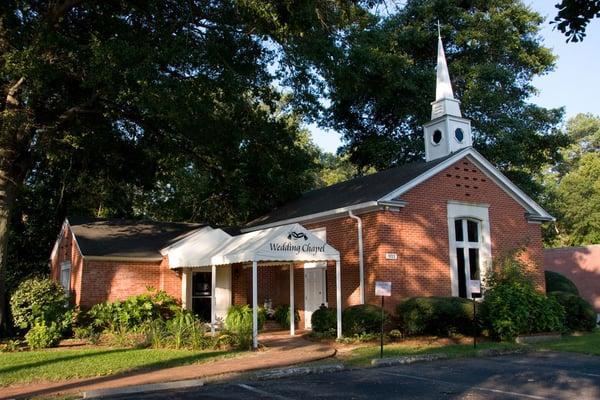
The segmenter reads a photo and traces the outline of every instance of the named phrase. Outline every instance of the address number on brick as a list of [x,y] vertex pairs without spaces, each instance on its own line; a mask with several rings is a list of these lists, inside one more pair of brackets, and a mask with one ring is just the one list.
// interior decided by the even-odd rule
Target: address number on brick
[[396,260],[398,258],[397,253],[385,253],[385,258],[388,260]]

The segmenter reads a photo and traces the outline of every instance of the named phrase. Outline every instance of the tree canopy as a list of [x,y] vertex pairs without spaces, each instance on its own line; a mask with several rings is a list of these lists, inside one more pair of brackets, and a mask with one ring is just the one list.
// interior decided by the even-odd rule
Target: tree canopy
[[[244,0],[230,1],[142,1],[110,0],[99,2],[6,0],[0,7],[0,80],[4,93],[0,106],[0,297],[4,298],[4,277],[11,212],[28,197],[44,194],[49,217],[56,218],[66,210],[92,212],[96,215],[135,216],[135,195],[143,196],[142,206],[169,201],[169,191],[189,173],[203,186],[191,195],[201,195],[203,215],[195,215],[210,222],[235,222],[311,187],[310,169],[313,157],[302,142],[297,123],[290,123],[283,114],[291,115],[291,111],[309,113],[320,92],[319,72],[335,52],[338,30],[349,24],[359,24],[372,1],[329,0],[293,1]],[[277,84],[292,93],[288,108],[278,115],[278,107],[285,102]],[[16,232],[22,231],[24,215],[12,215]],[[0,300],[0,326],[3,320],[4,302]],[[24,203],[19,211],[34,209]]]
[[583,40],[586,35],[586,28],[593,18],[600,18],[600,0],[563,0],[554,6],[559,10],[553,22],[556,26],[567,38],[567,41],[578,42]]
[[555,59],[550,50],[542,45],[538,33],[543,19],[520,2],[505,0],[481,1],[416,1],[410,1],[396,14],[372,19],[367,28],[357,27],[347,34],[343,58],[328,72],[327,81],[330,85],[329,124],[343,134],[344,146],[342,150],[359,168],[372,167],[380,169],[423,158],[424,150],[421,125],[430,119],[431,102],[435,95],[436,23],[439,19],[453,86],[464,115],[473,121],[474,147],[528,192],[534,194],[540,189],[534,186],[531,176],[539,173],[540,165],[557,157],[559,147],[566,143],[565,136],[554,129],[563,116],[561,109],[546,109],[529,103],[529,98],[536,92],[531,83],[532,77],[552,71]]
[[546,241],[551,245],[570,245],[574,246],[600,243],[600,117],[589,114],[579,114],[566,122],[565,131],[573,143],[561,151],[562,157],[561,161],[549,167],[545,180],[547,205],[557,219],[556,226],[546,230]]

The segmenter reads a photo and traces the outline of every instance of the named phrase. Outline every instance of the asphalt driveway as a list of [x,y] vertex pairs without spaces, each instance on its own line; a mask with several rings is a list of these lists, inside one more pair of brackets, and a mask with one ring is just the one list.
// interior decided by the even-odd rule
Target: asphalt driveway
[[[332,373],[264,381],[241,381],[210,385],[190,390],[151,393],[143,395],[135,394],[134,398],[153,399],[235,399],[300,399],[305,400],[313,398],[332,399],[508,399],[534,399],[538,400],[553,399],[600,399],[600,357],[589,356],[567,353],[533,353],[526,355],[516,355],[496,357],[446,360],[392,367],[359,369]],[[114,399],[125,399],[134,397],[114,397]]]

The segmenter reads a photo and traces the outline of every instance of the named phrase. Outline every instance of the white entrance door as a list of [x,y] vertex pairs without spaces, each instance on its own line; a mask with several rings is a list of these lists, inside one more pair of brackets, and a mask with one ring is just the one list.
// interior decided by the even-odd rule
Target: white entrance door
[[322,266],[316,266],[312,268],[307,268],[305,263],[304,277],[305,299],[304,303],[305,319],[305,329],[312,329],[311,321],[312,313],[318,309],[322,304],[326,303],[326,278],[325,280],[326,269]]

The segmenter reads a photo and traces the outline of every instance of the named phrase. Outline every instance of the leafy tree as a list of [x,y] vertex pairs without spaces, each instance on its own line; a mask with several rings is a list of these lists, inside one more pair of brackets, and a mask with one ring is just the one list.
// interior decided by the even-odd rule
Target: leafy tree
[[[77,0],[45,1],[6,0],[0,7],[0,84],[4,93],[0,102],[0,327],[5,320],[4,280],[11,213],[20,199],[20,190],[31,174],[35,182],[58,179],[70,170],[69,186],[74,181],[82,194],[90,194],[81,203],[85,209],[96,208],[99,214],[129,214],[133,212],[130,199],[136,193],[147,189],[144,184],[160,171],[159,155],[167,153],[185,155],[184,165],[194,165],[202,175],[215,182],[227,183],[235,169],[251,168],[266,160],[262,153],[288,139],[275,139],[270,144],[264,139],[281,125],[260,108],[273,112],[280,95],[273,84],[276,80],[294,92],[293,106],[308,112],[320,94],[323,85],[318,73],[337,51],[336,42],[340,28],[361,21],[372,1],[329,0],[293,1],[246,0],[228,1],[144,1],[110,0],[90,3]],[[225,202],[236,194],[217,192],[211,192],[213,205],[221,202],[226,210],[234,207]],[[233,165],[239,159],[240,149],[249,146],[254,157],[244,165]],[[263,184],[247,169],[239,173],[250,184]],[[77,165],[88,165],[91,174],[79,175]],[[256,132],[258,139],[248,138],[249,132]],[[276,154],[284,154],[286,149],[277,149]]]
[[587,26],[592,19],[600,17],[600,0],[563,0],[554,6],[558,9],[557,15],[552,23],[556,24],[556,27],[567,37],[567,41],[578,42],[583,40],[586,35],[585,32]]
[[358,169],[349,161],[347,156],[341,156],[327,152],[321,152],[319,158],[320,171],[319,173],[317,185],[319,187],[324,187],[332,185],[336,183],[348,180],[356,177],[359,173]]
[[545,232],[545,241],[551,245],[579,245],[600,243],[600,117],[589,114],[579,114],[567,122],[565,129],[566,133],[572,141],[572,145],[565,147],[562,151],[562,160],[550,167],[545,177],[546,193],[546,203],[557,219],[556,225],[548,227]]
[[374,167],[381,169],[423,158],[424,151],[421,126],[430,119],[430,102],[434,96],[437,32],[436,21],[440,21],[451,77],[465,117],[472,119],[476,148],[525,190],[534,194],[540,189],[530,177],[538,173],[542,164],[558,157],[558,147],[566,143],[565,136],[554,129],[562,116],[562,110],[542,108],[527,102],[536,89],[531,84],[532,77],[551,71],[555,59],[550,50],[542,46],[538,34],[543,18],[521,2],[505,0],[475,1],[440,0],[436,1],[409,0],[403,9],[390,16],[372,19],[367,28],[356,27],[345,36],[344,58],[328,72],[331,105],[328,116],[330,125],[343,134],[344,146],[342,150],[358,168]]

